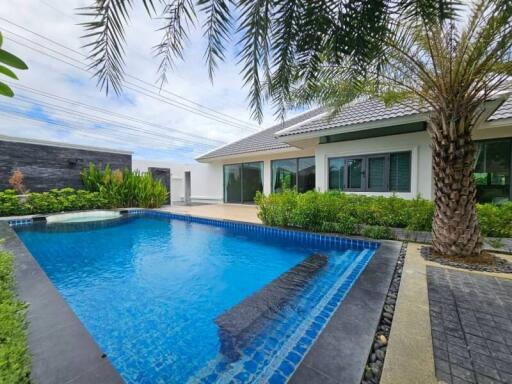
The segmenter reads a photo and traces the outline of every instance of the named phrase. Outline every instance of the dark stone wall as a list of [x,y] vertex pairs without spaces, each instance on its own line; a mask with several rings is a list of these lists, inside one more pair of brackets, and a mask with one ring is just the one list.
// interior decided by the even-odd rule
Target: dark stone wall
[[109,163],[113,169],[131,169],[131,154],[123,154],[45,145],[4,141],[0,141],[0,191],[10,187],[8,181],[13,171],[20,170],[24,176],[24,184],[29,190],[34,192],[47,191],[53,188],[60,188],[71,187],[77,189],[83,188],[80,176],[82,169],[92,162],[101,169]]
[[170,204],[170,180],[171,172],[169,168],[168,168],[149,167],[148,170],[152,175],[155,180],[159,180],[166,188],[169,193],[168,198],[166,202],[166,204]]

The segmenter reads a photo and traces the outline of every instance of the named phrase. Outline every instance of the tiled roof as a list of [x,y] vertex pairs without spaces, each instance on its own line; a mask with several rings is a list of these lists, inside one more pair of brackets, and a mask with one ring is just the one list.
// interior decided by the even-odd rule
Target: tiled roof
[[417,114],[416,110],[410,107],[411,104],[402,103],[387,107],[382,101],[374,99],[368,99],[354,102],[343,107],[339,113],[334,116],[328,114],[322,117],[306,123],[300,126],[291,128],[278,133],[278,137],[283,137],[293,135],[313,132],[328,129],[381,120],[399,117],[411,116]]
[[[292,147],[276,138],[320,131],[328,129],[373,122],[394,118],[413,116],[417,114],[417,110],[409,103],[401,103],[386,107],[382,101],[375,99],[367,99],[354,102],[344,106],[338,114],[331,116],[324,108],[318,108],[252,135],[214,150],[196,159],[204,160],[233,155]],[[512,118],[512,97],[509,97],[493,114],[488,120],[492,121],[502,119]]]
[[488,120],[491,121],[502,119],[512,118],[512,97],[509,97],[493,114]]
[[278,149],[287,148],[292,147],[287,144],[279,141],[275,137],[276,132],[291,127],[321,114],[325,112],[323,108],[317,108],[312,110],[278,124],[242,139],[218,148],[199,157],[195,160],[205,160],[220,157],[246,153]]
[[[290,128],[277,133],[277,137],[283,137],[300,134],[308,133],[346,126],[383,120],[393,118],[411,116],[418,113],[410,103],[401,103],[386,107],[382,101],[375,99],[367,99],[365,100],[357,101],[347,105],[335,116],[331,116],[327,114],[317,119],[305,123],[299,126]],[[491,121],[501,119],[512,118],[512,97],[509,97],[491,116],[488,120]]]

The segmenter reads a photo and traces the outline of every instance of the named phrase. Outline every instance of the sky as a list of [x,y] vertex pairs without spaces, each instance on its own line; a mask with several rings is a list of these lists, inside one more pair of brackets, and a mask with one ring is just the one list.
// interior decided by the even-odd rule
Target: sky
[[192,163],[195,157],[225,143],[242,138],[276,122],[271,109],[266,106],[262,125],[251,119],[247,99],[248,89],[244,88],[235,57],[236,47],[229,47],[226,63],[221,63],[212,84],[209,79],[204,57],[205,41],[202,37],[200,22],[191,29],[183,61],[178,61],[174,70],[168,73],[168,82],[160,89],[158,70],[159,59],[154,57],[153,48],[161,39],[161,32],[156,30],[163,20],[151,19],[138,0],[131,14],[131,21],[126,31],[126,72],[131,76],[126,79],[130,82],[119,96],[101,91],[91,73],[87,71],[86,49],[82,47],[84,30],[77,24],[86,20],[77,14],[77,8],[88,5],[93,0],[3,0],[0,9],[0,30],[5,38],[3,48],[23,59],[30,68],[25,71],[16,71],[20,81],[12,81],[4,77],[16,93],[14,99],[0,97],[0,135],[37,139],[134,151],[134,158],[185,163]]

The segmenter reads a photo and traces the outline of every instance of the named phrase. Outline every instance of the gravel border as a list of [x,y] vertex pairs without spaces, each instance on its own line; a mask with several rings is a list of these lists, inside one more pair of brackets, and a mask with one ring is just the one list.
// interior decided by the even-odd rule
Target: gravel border
[[507,273],[512,273],[512,263],[510,263],[506,260],[500,257],[494,256],[495,262],[495,266],[492,266],[484,264],[470,264],[456,261],[432,254],[432,248],[428,246],[422,246],[421,249],[421,255],[425,260],[430,261],[436,262],[443,265],[448,266],[459,268],[467,270],[484,272]]
[[383,367],[393,318],[403,270],[404,262],[407,251],[407,242],[403,242],[397,261],[391,283],[388,290],[380,318],[379,323],[375,332],[374,340],[365,368],[361,384],[376,384],[380,382]]

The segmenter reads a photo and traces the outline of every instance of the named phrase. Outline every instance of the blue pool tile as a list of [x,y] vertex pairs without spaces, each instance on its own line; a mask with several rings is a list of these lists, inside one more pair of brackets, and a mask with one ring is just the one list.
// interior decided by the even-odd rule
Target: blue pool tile
[[289,361],[294,365],[296,366],[301,360],[303,355],[296,352],[290,351],[292,352],[289,352],[286,358]]
[[287,379],[287,378],[278,372],[277,372],[273,374],[269,380],[269,384],[282,384],[286,383]]
[[258,366],[254,360],[250,361],[248,361],[244,363],[244,368],[247,372],[251,373],[255,373],[258,367]]

